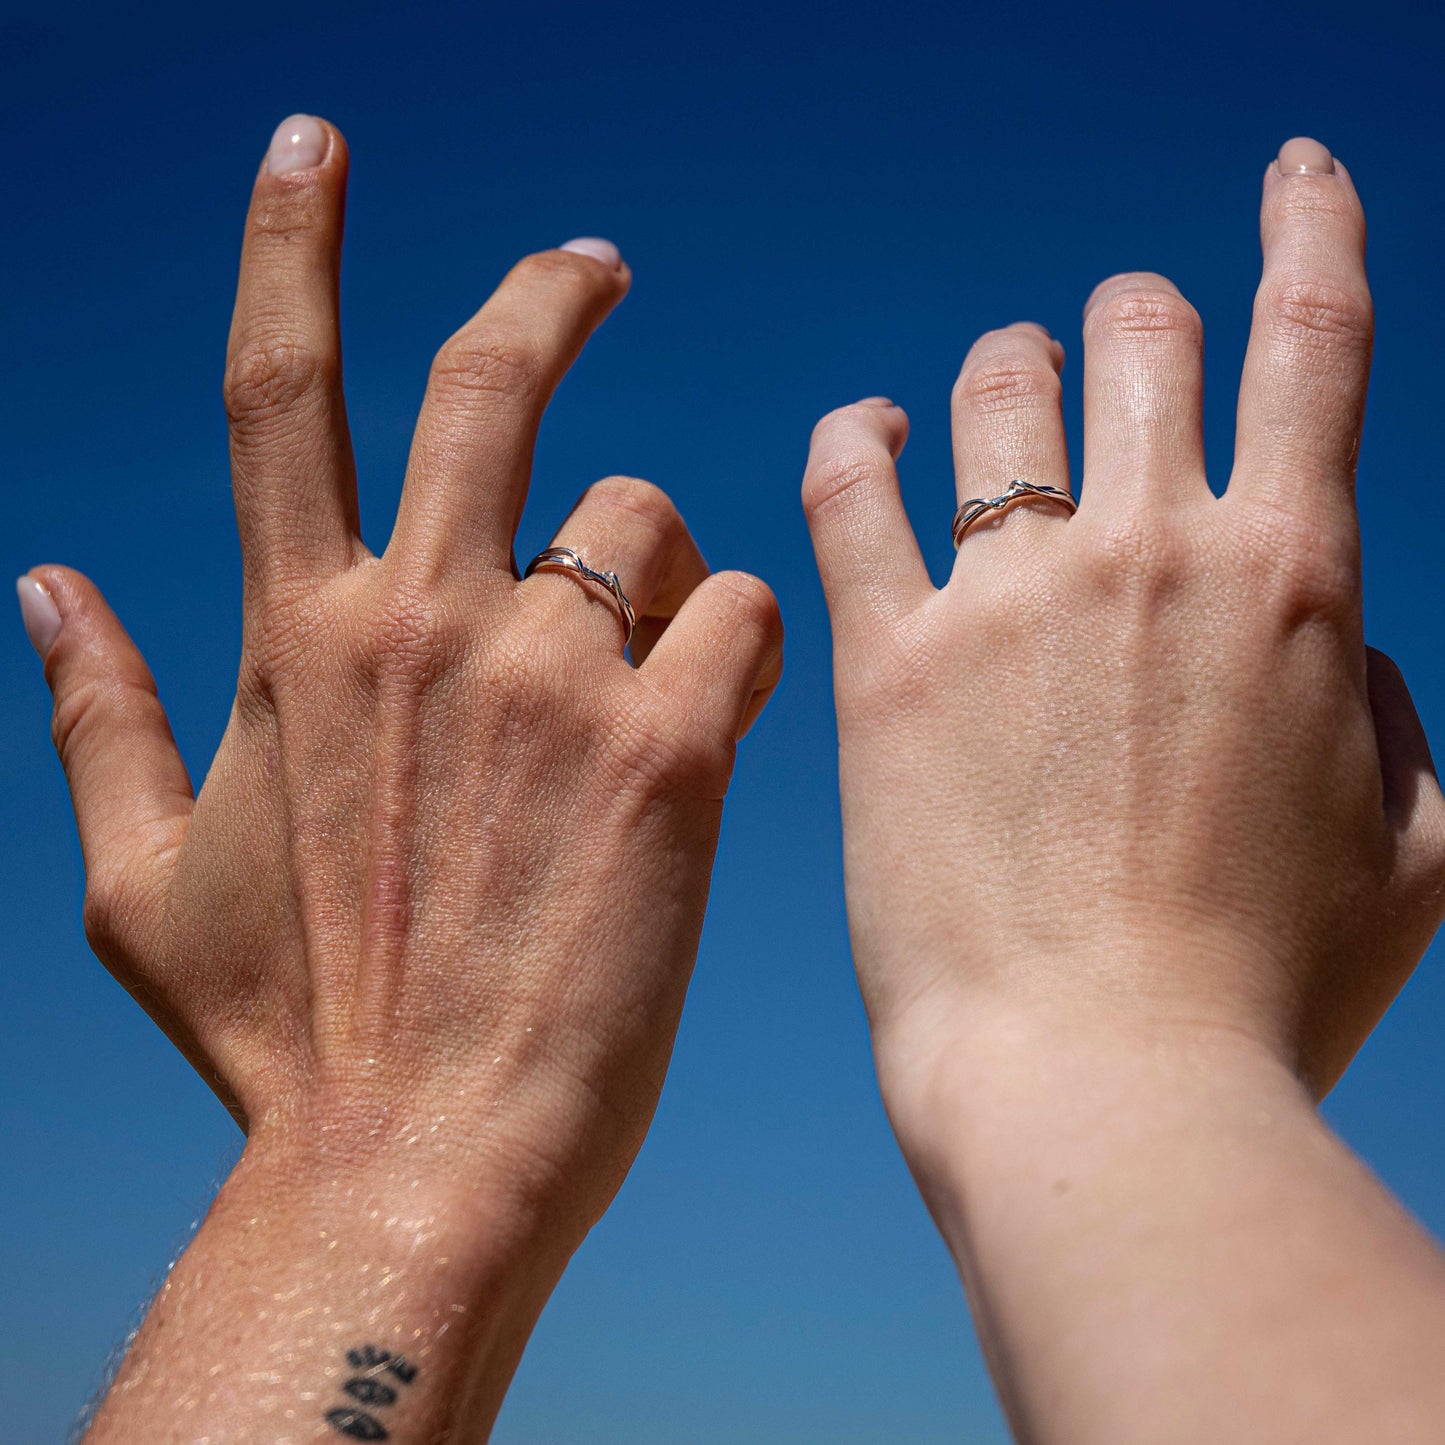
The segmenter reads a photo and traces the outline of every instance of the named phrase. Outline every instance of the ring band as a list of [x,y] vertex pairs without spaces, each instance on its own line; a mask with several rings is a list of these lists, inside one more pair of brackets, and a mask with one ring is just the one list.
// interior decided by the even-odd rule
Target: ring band
[[1064,506],[1071,515],[1077,510],[1077,502],[1068,491],[1048,485],[1032,483],[1016,479],[1010,482],[1004,493],[992,498],[978,498],[965,501],[958,509],[953,519],[952,534],[954,548],[958,549],[967,531],[984,516],[990,512],[1003,511],[1016,501],[1025,498],[1037,498]]
[[616,609],[623,629],[623,642],[624,648],[630,643],[636,624],[635,610],[623,591],[617,576],[614,572],[602,572],[589,567],[575,550],[565,547],[550,547],[537,554],[528,564],[523,575],[525,579],[537,572],[553,572],[571,575],[584,582],[595,584],[604,590]]

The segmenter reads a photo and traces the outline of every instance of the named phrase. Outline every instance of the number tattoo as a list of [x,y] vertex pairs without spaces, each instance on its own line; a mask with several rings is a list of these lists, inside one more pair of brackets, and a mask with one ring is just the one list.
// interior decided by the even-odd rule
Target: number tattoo
[[[377,1346],[370,1344],[347,1350],[346,1362],[356,1372],[340,1388],[359,1404],[382,1409],[395,1403],[400,1393],[400,1387],[412,1383],[419,1370],[404,1357]],[[335,1408],[325,1413],[325,1422],[338,1434],[361,1441],[386,1441],[390,1434],[384,1423],[373,1414],[349,1405]],[[387,1374],[396,1384],[377,1377]]]

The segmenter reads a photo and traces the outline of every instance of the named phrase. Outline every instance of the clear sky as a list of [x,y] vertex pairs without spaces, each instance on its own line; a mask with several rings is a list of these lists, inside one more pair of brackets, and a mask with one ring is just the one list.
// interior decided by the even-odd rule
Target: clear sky
[[[1217,479],[1227,473],[1235,386],[1257,266],[1258,176],[1284,137],[1316,134],[1349,163],[1370,214],[1380,337],[1361,477],[1371,640],[1401,661],[1438,745],[1445,746],[1440,487],[1442,17],[1437,5],[1005,5],[355,4],[132,6],[62,1],[0,12],[4,176],[0,557],[13,575],[40,561],[70,562],[95,576],[150,658],[193,773],[201,778],[226,720],[237,655],[238,572],[218,383],[248,184],[276,121],[304,109],[339,123],[354,153],[346,275],[347,377],[369,542],[385,542],[429,354],[521,254],[586,232],[615,238],[635,270],[635,288],[562,388],[545,427],[520,553],[535,551],[587,481],[617,470],[649,477],[673,493],[713,564],[757,570],[777,588],[790,634],[787,679],[740,756],[696,979],[656,1126],[617,1204],[581,1251],[538,1329],[494,1437],[505,1445],[801,1445],[1004,1440],[951,1267],[915,1195],[880,1110],[844,932],[827,625],[796,493],[810,425],[827,408],[869,393],[891,394],[913,415],[905,494],[938,577],[950,558],[947,389],[976,332],[1018,318],[1042,320],[1071,350],[1065,395],[1077,426],[1079,308],[1093,283],[1118,269],[1161,269],[1197,304],[1208,326],[1208,444]],[[0,792],[4,810],[0,1190],[0,1330],[7,1352],[0,1436],[19,1445],[61,1439],[240,1145],[206,1089],[88,953],[79,924],[81,872],[39,670],[16,620],[0,633]],[[1445,1232],[1444,955],[1437,948],[1326,1108],[1334,1122],[1429,1225]]]

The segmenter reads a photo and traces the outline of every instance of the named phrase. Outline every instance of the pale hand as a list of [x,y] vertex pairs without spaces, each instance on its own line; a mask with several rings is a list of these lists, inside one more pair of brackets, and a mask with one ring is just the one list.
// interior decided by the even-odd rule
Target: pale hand
[[[1017,502],[968,531],[947,585],[932,587],[899,499],[894,462],[908,431],[902,410],[878,401],[842,409],[818,424],[804,492],[834,623],[849,904],[854,950],[887,1084],[920,1078],[963,1028],[992,1012],[1094,1013],[1125,1029],[1238,1029],[1272,1049],[1321,1093],[1333,1083],[1409,974],[1445,912],[1445,807],[1423,736],[1397,670],[1362,640],[1358,530],[1352,493],[1372,340],[1360,207],[1345,171],[1284,174],[1271,165],[1264,196],[1265,268],[1241,390],[1235,472],[1220,499],[1205,483],[1201,420],[1202,329],[1196,312],[1163,276],[1122,274],[1097,288],[1084,316],[1084,485],[1077,515],[1043,499]],[[1068,489],[1069,471],[1060,405],[1061,346],[1026,322],[986,335],[972,349],[952,394],[958,500],[996,496],[1015,478]]]
[[[1222,498],[1206,485],[1201,425],[1202,331],[1199,316],[1163,276],[1121,274],[1097,288],[1085,312],[1083,487],[1077,514],[1048,499],[1020,500],[967,531],[947,585],[932,587],[900,500],[894,465],[908,431],[903,411],[880,399],[831,414],[817,428],[803,493],[834,626],[849,921],[885,1101],[904,1152],[966,1281],[988,1360],[1019,1438],[1037,1445],[1211,1445],[1218,1440],[1436,1441],[1445,1404],[1434,1346],[1445,1329],[1445,1259],[1320,1121],[1312,1103],[1334,1083],[1410,973],[1445,913],[1445,802],[1402,678],[1363,638],[1354,482],[1373,332],[1361,208],[1349,177],[1316,142],[1297,140],[1268,168],[1263,201],[1264,270],[1241,387],[1234,472]],[[1057,345],[1041,327],[1021,323],[987,335],[971,351],[952,395],[958,501],[999,496],[1013,480],[1068,488]]]

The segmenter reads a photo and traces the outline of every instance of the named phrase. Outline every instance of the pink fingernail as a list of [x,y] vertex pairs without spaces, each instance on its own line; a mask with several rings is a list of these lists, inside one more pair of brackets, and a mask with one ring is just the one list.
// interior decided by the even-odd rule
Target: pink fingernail
[[1281,148],[1276,163],[1280,175],[1305,174],[1327,175],[1334,173],[1334,162],[1330,151],[1319,142],[1307,137],[1297,137],[1286,141]]
[[61,629],[62,620],[53,598],[43,585],[31,577],[23,576],[17,580],[17,592],[24,626],[29,640],[42,660],[53,645]]
[[618,247],[610,241],[600,237],[579,237],[565,243],[558,248],[570,252],[589,256],[614,269],[620,268],[622,260]]
[[272,176],[283,176],[314,168],[324,160],[328,146],[327,130],[315,117],[299,114],[288,117],[276,129],[267,152],[266,167]]
[[882,408],[891,408],[896,405],[891,399],[883,396],[872,396],[861,399],[857,404],[858,405]]

